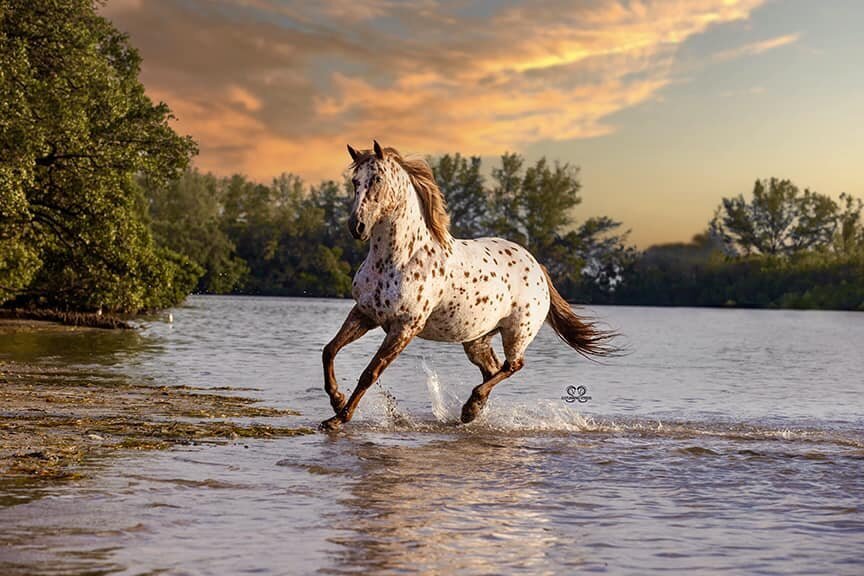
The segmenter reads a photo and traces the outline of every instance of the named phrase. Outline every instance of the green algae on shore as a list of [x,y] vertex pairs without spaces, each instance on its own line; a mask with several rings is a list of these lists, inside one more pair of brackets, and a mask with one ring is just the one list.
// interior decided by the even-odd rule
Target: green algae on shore
[[208,393],[189,387],[159,387],[130,383],[125,378],[85,373],[73,369],[48,367],[6,362],[0,364],[0,476],[51,479],[79,477],[84,473],[82,463],[87,460],[106,456],[118,450],[158,450],[180,445],[231,441],[240,438],[275,438],[312,433],[310,429],[272,424],[236,422],[231,419],[282,418],[298,414],[293,411],[255,405],[257,400],[246,397]]

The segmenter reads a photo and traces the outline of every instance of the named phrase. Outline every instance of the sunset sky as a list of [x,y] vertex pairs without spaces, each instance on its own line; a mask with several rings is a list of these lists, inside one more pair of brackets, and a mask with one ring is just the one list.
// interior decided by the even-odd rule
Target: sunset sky
[[749,192],[756,177],[782,176],[823,193],[864,195],[864,3],[854,0],[687,0],[651,1],[381,0],[110,0],[102,12],[129,35],[143,57],[142,79],[152,99],[166,101],[178,117],[177,130],[193,135],[202,149],[195,165],[223,176],[237,171],[264,182],[283,172],[296,172],[311,182],[340,176],[348,161],[345,144],[368,148],[374,138],[405,153],[432,155],[451,152],[483,156],[487,166],[503,151],[518,151],[530,159],[545,157],[581,166],[584,199],[575,216],[609,215],[624,222],[637,245],[686,240],[705,227],[721,197]]

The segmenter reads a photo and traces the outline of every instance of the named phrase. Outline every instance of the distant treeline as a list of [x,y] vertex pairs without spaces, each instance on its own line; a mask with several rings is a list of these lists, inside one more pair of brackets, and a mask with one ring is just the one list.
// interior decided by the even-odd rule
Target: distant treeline
[[802,192],[792,181],[773,179],[756,182],[750,200],[741,195],[722,200],[704,234],[697,235],[691,242],[654,246],[636,256],[622,272],[620,284],[609,294],[598,297],[597,301],[616,304],[675,306],[732,306],[766,308],[812,308],[864,310],[864,235],[861,200],[842,193],[839,204],[829,197],[806,189]]
[[[453,154],[429,160],[449,204],[454,236],[468,238],[489,235],[508,237],[522,243],[546,265],[563,294],[571,300],[591,303],[649,305],[782,307],[860,309],[864,306],[864,237],[861,201],[843,194],[840,202],[782,180],[757,181],[750,199],[741,196],[723,199],[706,231],[689,243],[654,246],[642,253],[629,245],[619,223],[603,216],[575,223],[573,208],[580,203],[578,169],[567,165],[549,164],[544,158],[528,166],[520,155],[504,154],[486,182],[479,158]],[[307,188],[297,176],[283,176],[266,186],[240,177],[221,178],[190,171],[166,188],[145,186],[157,243],[192,259],[205,271],[196,290],[208,293],[249,293],[274,295],[349,296],[352,276],[368,249],[353,240],[345,228],[351,185],[328,181]]]
[[[311,187],[295,176],[284,175],[266,185],[238,176],[219,178],[188,169],[196,143],[173,132],[169,107],[149,101],[139,80],[140,58],[125,36],[95,12],[93,0],[0,0],[0,304],[8,306],[131,313],[176,305],[191,292],[326,296],[349,296],[352,276],[367,251],[345,229],[350,191],[343,181],[326,181]],[[713,219],[691,243],[655,246],[641,253],[630,245],[620,223],[603,216],[577,219],[581,188],[578,167],[539,160],[530,164],[517,154],[504,154],[486,177],[479,158],[451,154],[429,160],[450,207],[453,234],[458,237],[501,236],[522,243],[547,267],[560,291],[571,300],[590,303],[864,309],[864,238],[861,201],[843,194],[839,202],[781,179],[757,181],[751,195],[722,198]]]

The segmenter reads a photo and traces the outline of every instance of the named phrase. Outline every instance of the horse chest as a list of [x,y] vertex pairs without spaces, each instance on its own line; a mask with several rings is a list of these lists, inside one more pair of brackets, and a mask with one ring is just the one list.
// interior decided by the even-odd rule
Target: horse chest
[[352,294],[361,311],[386,328],[388,324],[394,321],[420,322],[428,316],[443,293],[444,278],[436,271],[435,276],[431,276],[431,266],[428,270],[415,266],[400,268],[367,260],[356,274],[353,284]]

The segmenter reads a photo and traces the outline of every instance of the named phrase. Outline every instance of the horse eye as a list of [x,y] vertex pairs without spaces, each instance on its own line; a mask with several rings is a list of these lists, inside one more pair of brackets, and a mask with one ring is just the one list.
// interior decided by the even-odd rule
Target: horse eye
[[380,183],[382,179],[380,175],[376,175],[375,177],[375,181],[376,183]]

